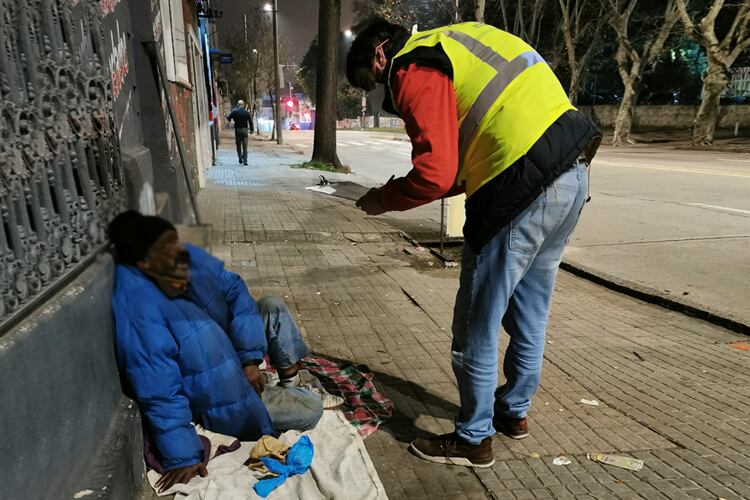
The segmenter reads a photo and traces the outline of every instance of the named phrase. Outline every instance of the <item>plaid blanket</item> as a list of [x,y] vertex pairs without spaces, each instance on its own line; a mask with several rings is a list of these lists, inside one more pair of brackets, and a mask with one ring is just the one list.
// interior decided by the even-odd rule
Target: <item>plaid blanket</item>
[[341,366],[330,360],[321,357],[309,356],[302,360],[303,367],[318,378],[329,393],[343,397],[345,402],[341,409],[347,419],[357,430],[361,437],[366,437],[374,433],[383,422],[392,415],[393,403],[375,388],[373,381],[373,374],[362,370],[354,365]]

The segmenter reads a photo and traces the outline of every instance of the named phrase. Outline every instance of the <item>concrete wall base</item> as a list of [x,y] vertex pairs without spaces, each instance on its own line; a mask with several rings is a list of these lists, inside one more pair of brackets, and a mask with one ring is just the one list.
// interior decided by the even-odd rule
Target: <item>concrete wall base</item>
[[138,498],[143,492],[144,466],[142,458],[142,433],[136,405],[123,397],[115,359],[111,302],[114,265],[110,256],[103,253],[86,269],[31,315],[0,337],[0,481],[2,498],[31,500],[35,499],[72,498],[75,493],[89,489],[93,494],[82,498]]

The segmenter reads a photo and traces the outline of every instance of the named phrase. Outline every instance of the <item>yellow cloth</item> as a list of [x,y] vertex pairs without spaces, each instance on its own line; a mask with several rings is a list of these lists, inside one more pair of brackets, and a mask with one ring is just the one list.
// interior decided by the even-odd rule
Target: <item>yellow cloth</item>
[[269,457],[274,458],[282,462],[284,461],[289,448],[290,447],[274,437],[266,435],[260,438],[254,447],[250,452],[248,461],[246,463],[251,469],[264,474],[272,474],[266,467],[260,459],[263,457]]

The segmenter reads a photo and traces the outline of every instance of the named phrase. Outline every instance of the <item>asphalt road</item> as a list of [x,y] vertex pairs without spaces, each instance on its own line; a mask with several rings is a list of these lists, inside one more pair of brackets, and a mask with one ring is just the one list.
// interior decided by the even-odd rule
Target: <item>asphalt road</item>
[[[700,305],[750,325],[750,154],[675,150],[664,147],[635,146],[618,148],[603,146],[592,167],[590,184],[592,200],[587,206],[566,254],[566,258],[601,272],[657,290],[668,296]],[[354,170],[354,181],[367,185],[380,185],[392,175],[403,175],[410,170],[410,144],[398,139],[399,134],[379,132],[339,131],[338,150],[340,158]],[[284,139],[311,152],[312,134],[308,132],[289,132]],[[437,221],[439,217],[439,205],[435,203],[417,212]]]

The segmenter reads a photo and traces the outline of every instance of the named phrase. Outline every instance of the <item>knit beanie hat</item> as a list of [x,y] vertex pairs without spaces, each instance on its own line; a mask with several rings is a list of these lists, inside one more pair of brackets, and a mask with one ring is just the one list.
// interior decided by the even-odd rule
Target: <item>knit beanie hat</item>
[[146,257],[147,252],[164,232],[175,229],[174,225],[161,217],[144,215],[134,210],[128,210],[115,217],[109,224],[108,233],[110,241],[114,247],[115,255],[115,260],[119,263],[130,265],[135,265]]

